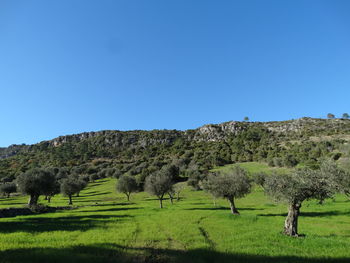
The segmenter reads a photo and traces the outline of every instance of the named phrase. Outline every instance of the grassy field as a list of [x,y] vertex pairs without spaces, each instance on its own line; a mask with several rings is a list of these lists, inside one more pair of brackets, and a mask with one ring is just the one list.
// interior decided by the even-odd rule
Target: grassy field
[[[241,216],[234,216],[229,213],[228,203],[224,200],[216,200],[215,206],[211,196],[201,191],[193,191],[187,187],[183,192],[181,200],[171,205],[169,200],[165,200],[163,209],[158,209],[158,201],[146,193],[139,193],[132,195],[130,203],[125,202],[125,197],[114,192],[116,180],[112,179],[103,179],[89,184],[73,202],[77,209],[59,211],[51,213],[4,218],[0,218],[0,262],[174,262],[294,262],[350,262],[350,202],[343,196],[338,196],[333,200],[329,200],[322,206],[313,201],[304,204],[300,221],[300,233],[307,235],[302,238],[292,238],[284,236],[280,233],[282,229],[287,206],[274,204],[264,194],[260,188],[256,187],[251,195],[236,201]],[[25,196],[0,199],[0,208],[24,206],[27,200]],[[66,206],[68,202],[66,197],[56,196],[52,200],[51,206]]]
[[268,174],[273,172],[278,173],[286,173],[291,169],[285,168],[275,167],[271,167],[264,163],[252,162],[245,162],[247,163],[232,164],[212,169],[212,171],[223,171],[228,170],[233,167],[238,165],[247,170],[249,174],[255,174],[253,173],[263,172]]

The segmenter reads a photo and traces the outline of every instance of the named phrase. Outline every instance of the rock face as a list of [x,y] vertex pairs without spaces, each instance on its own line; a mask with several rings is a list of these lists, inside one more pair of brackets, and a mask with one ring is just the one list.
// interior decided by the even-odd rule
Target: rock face
[[12,145],[8,147],[6,147],[0,148],[0,159],[2,159],[10,157],[16,155],[17,153],[24,152],[29,151],[27,150],[31,147],[28,145],[23,144],[21,145]]
[[252,125],[248,123],[231,121],[229,122],[222,123],[217,125],[211,124],[205,125],[195,130],[196,131],[195,135],[193,139],[199,141],[217,141],[224,140],[229,136],[236,135],[241,132],[247,129],[247,128]]
[[316,119],[304,117],[296,120],[268,122],[243,122],[231,121],[218,124],[208,124],[196,129],[183,131],[175,130],[155,130],[147,131],[139,130],[129,131],[107,130],[95,132],[86,132],[78,134],[63,136],[58,137],[52,140],[46,141],[33,145],[12,145],[6,148],[0,148],[0,159],[10,157],[20,153],[32,151],[39,147],[57,147],[64,144],[80,142],[86,140],[93,140],[96,144],[122,149],[128,147],[132,148],[137,147],[145,147],[157,144],[172,144],[177,140],[205,142],[212,142],[225,140],[229,137],[235,136],[252,127],[267,130],[273,133],[280,133],[287,134],[297,133],[303,131],[308,131],[314,134],[321,132],[326,133],[330,131],[337,132],[350,133],[350,120],[346,119]]

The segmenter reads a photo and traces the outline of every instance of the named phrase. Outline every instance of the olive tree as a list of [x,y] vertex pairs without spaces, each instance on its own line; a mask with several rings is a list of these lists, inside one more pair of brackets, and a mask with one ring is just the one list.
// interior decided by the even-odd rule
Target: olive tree
[[235,205],[235,199],[243,197],[251,191],[251,181],[248,176],[246,171],[238,166],[236,166],[229,170],[209,175],[207,179],[204,184],[204,190],[208,191],[215,197],[219,197],[227,199],[229,201],[232,214],[239,214],[239,213]]
[[11,193],[15,193],[17,190],[16,184],[13,182],[6,182],[8,183],[1,184],[0,187],[0,193],[2,193],[5,197],[6,195],[8,199],[9,198]]
[[179,201],[180,199],[180,194],[185,188],[185,182],[181,182],[176,184],[173,186],[174,193],[176,197],[176,200]]
[[331,113],[328,113],[327,116],[328,119],[334,119],[335,117],[335,115]]
[[135,178],[131,176],[127,176],[125,175],[120,177],[116,185],[116,190],[121,193],[123,193],[126,195],[127,199],[127,201],[130,201],[130,196],[132,192],[136,192],[138,190],[138,186]]
[[49,204],[51,202],[51,198],[55,195],[60,193],[60,184],[56,177],[55,178],[55,182],[53,187],[49,189],[43,191],[43,195],[44,194],[46,198],[45,200],[47,200]]
[[17,177],[17,181],[18,187],[21,192],[30,196],[28,203],[30,207],[36,206],[40,195],[44,195],[49,192],[53,191],[56,185],[56,179],[54,174],[49,171],[45,169],[39,168],[34,168],[22,174]]
[[343,113],[342,118],[345,119],[349,119],[350,117],[350,115],[347,113]]
[[161,171],[154,173],[147,177],[145,183],[145,191],[152,195],[154,195],[159,199],[160,207],[161,208],[163,208],[163,201],[164,195],[172,191],[173,182],[173,178],[169,174],[165,172],[165,174]]
[[288,204],[288,213],[285,220],[283,233],[289,236],[298,236],[298,219],[302,205],[305,200],[314,199],[322,201],[333,196],[341,187],[339,183],[344,175],[341,170],[337,168],[335,164],[328,161],[321,164],[320,168],[317,170],[313,170],[306,168],[296,170],[288,174],[284,174],[280,175],[274,174],[266,177],[264,184],[265,192],[279,202],[284,202]]
[[71,205],[73,204],[72,200],[72,196],[75,194],[77,194],[86,186],[86,182],[77,176],[77,175],[72,174],[68,176],[68,177],[61,180],[61,184],[60,187],[61,193],[69,198],[69,205]]

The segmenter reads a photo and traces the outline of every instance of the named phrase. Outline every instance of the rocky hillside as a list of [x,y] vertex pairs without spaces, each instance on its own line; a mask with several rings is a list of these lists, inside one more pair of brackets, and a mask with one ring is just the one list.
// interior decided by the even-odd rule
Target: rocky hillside
[[17,174],[31,167],[40,166],[70,166],[93,165],[92,162],[103,159],[105,162],[109,162],[107,166],[118,167],[125,171],[135,168],[135,173],[142,172],[145,168],[154,167],[150,170],[165,163],[177,161],[182,163],[186,170],[190,166],[196,166],[205,169],[215,166],[229,163],[247,161],[267,161],[270,165],[281,166],[293,166],[299,163],[317,162],[321,156],[337,154],[337,158],[344,157],[347,153],[346,147],[350,132],[350,119],[324,119],[302,118],[301,119],[276,122],[242,122],[232,121],[219,124],[210,124],[191,130],[181,131],[177,130],[127,131],[118,131],[110,130],[63,136],[47,141],[32,145],[15,145],[5,148],[0,148],[0,175],[4,176],[8,173]]

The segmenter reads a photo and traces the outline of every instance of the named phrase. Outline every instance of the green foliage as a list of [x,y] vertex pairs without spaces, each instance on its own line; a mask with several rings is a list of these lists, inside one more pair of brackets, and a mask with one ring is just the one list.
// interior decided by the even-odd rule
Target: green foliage
[[162,202],[165,194],[166,194],[171,191],[172,191],[172,187],[174,183],[173,177],[169,174],[169,170],[167,169],[161,170],[161,171],[154,173],[147,177],[147,178],[145,182],[145,191],[152,195],[154,195],[159,199],[160,203],[160,208],[163,208]]
[[131,176],[127,176],[123,175],[125,176],[121,176],[117,182],[116,186],[116,190],[121,193],[124,193],[127,197],[128,202],[130,200],[130,196],[132,192],[136,192],[138,190],[138,186],[135,178]]
[[[0,168],[0,180],[11,181],[21,174],[31,169],[41,167],[63,167],[73,173],[91,175],[91,181],[99,178],[112,177],[118,178],[124,174],[134,175],[138,179],[138,184],[142,187],[147,176],[167,165],[175,165],[179,170],[179,175],[186,176],[188,170],[194,170],[193,166],[201,172],[229,164],[245,162],[266,162],[272,167],[289,167],[308,166],[312,168],[317,168],[320,158],[333,156],[337,159],[350,157],[350,152],[340,151],[347,142],[346,136],[350,131],[350,123],[347,119],[328,120],[303,118],[298,120],[262,123],[256,122],[237,122],[233,125],[226,123],[219,125],[209,125],[209,131],[204,132],[200,129],[184,131],[166,130],[142,131],[105,131],[60,137],[54,140],[29,146],[23,145],[0,149]],[[226,127],[235,127],[232,132]]]
[[0,193],[7,196],[9,198],[11,193],[15,193],[17,191],[17,187],[15,183],[13,182],[6,182],[8,183],[1,184],[0,187]]
[[318,170],[312,170],[308,168],[296,169],[289,174],[277,175],[271,175],[266,177],[263,185],[265,192],[279,202],[286,202],[289,206],[289,211],[285,222],[284,233],[291,236],[298,236],[298,217],[300,213],[300,209],[304,201],[311,199],[316,199],[323,203],[325,199],[333,197],[336,192],[344,191],[345,186],[339,182],[343,182],[345,174],[342,170],[337,167],[335,163],[329,160],[323,160]]
[[30,170],[22,174],[17,177],[17,181],[18,187],[20,192],[30,195],[30,199],[29,204],[31,206],[36,206],[37,202],[40,195],[45,195],[50,192],[55,190],[56,186],[57,188],[55,175],[53,173],[46,169],[35,168]]
[[227,199],[242,198],[251,191],[251,181],[248,176],[247,172],[239,166],[235,166],[229,170],[217,173],[213,173],[208,176],[204,184],[204,189],[212,194],[213,196]]
[[60,189],[62,194],[69,197],[69,205],[71,205],[73,204],[72,199],[72,195],[77,194],[83,189],[84,189],[87,184],[86,181],[82,180],[79,176],[75,174],[72,174],[68,176],[68,177],[61,180]]

